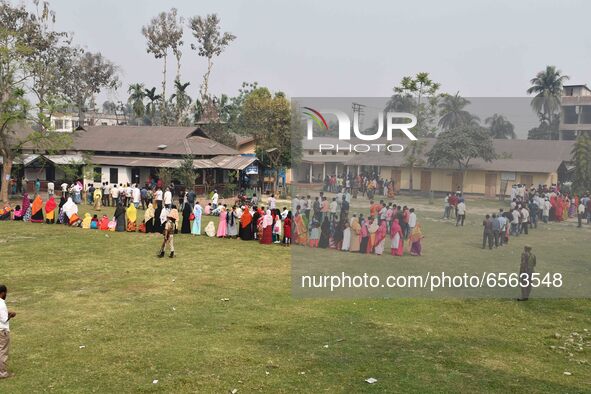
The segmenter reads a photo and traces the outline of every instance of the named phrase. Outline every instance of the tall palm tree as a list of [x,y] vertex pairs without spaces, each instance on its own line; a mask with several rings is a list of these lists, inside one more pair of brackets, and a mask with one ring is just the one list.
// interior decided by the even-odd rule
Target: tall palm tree
[[149,101],[149,102],[146,106],[146,112],[150,120],[150,122],[153,126],[157,107],[157,103],[161,100],[162,96],[155,93],[156,91],[156,87],[149,89],[145,89],[145,94]]
[[531,105],[540,118],[541,122],[551,123],[558,113],[560,109],[560,100],[563,90],[563,83],[569,79],[568,75],[563,75],[561,71],[554,66],[546,66],[545,70],[539,72],[530,82],[532,86],[527,91],[528,94],[536,94],[532,100]]
[[132,106],[132,109],[139,126],[141,120],[143,123],[143,117],[145,113],[144,100],[146,94],[144,84],[140,83],[130,84],[128,91],[130,95],[128,99],[128,103]]
[[470,112],[464,109],[471,102],[465,98],[460,96],[458,91],[455,95],[445,95],[439,106],[441,116],[438,124],[443,130],[447,130],[459,127],[459,126],[464,125],[477,124],[478,118],[470,113]]
[[192,101],[191,97],[187,94],[186,90],[190,83],[191,82],[181,83],[178,79],[174,81],[175,88],[175,92],[170,98],[171,103],[174,103],[174,107],[176,120],[176,124],[179,126],[187,124],[187,117],[190,107]]
[[493,116],[489,117],[485,120],[486,125],[488,125],[488,129],[490,134],[493,139],[515,139],[516,135],[514,131],[514,125],[502,115],[495,113]]

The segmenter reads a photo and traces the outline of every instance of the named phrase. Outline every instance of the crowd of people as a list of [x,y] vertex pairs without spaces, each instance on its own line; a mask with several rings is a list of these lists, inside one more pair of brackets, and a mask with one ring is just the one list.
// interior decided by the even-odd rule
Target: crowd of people
[[390,253],[394,256],[402,256],[404,252],[404,241],[409,240],[409,253],[414,256],[421,256],[423,234],[414,209],[391,202],[369,200],[369,215],[350,213],[350,203],[353,196],[349,188],[345,187],[337,191],[336,196],[330,199],[322,192],[313,198],[309,195],[304,196],[295,195],[291,205],[295,209],[293,217],[294,226],[292,231],[294,244],[314,248],[333,249],[346,252],[381,255],[385,252],[387,238],[390,242]]
[[348,189],[354,198],[361,196],[367,196],[368,200],[380,195],[392,199],[395,197],[395,180],[391,179],[390,180],[379,177],[377,173],[360,173],[354,176],[352,173],[346,174],[338,174],[326,175],[323,181],[323,192],[327,192],[338,193]]
[[[510,208],[506,211],[502,208],[497,212],[486,215],[483,221],[483,234],[482,249],[487,247],[490,249],[508,244],[510,236],[528,235],[530,229],[536,229],[540,222],[547,223],[551,221],[560,222],[577,217],[578,227],[582,227],[584,220],[587,224],[591,224],[591,199],[588,191],[579,198],[579,194],[561,193],[559,185],[542,185],[526,187],[526,185],[520,184],[512,186]],[[444,217],[449,218],[449,213],[455,211],[457,216],[463,213],[461,221],[463,222],[466,210],[465,205],[460,208],[456,205],[454,210],[454,205],[459,196],[448,195],[445,200],[445,206]],[[463,201],[460,194],[459,201]]]
[[[210,195],[207,203],[201,206],[194,191],[179,194],[175,202],[174,185],[163,187],[157,185],[113,184],[104,183],[97,187],[90,183],[85,189],[80,182],[61,184],[61,195],[58,202],[52,188],[48,190],[48,199],[44,202],[37,191],[32,199],[25,191],[21,204],[12,208],[7,203],[0,210],[0,220],[13,220],[36,223],[61,224],[89,229],[163,234],[172,257],[175,251],[172,236],[176,233],[259,241],[264,244],[296,245],[361,253],[383,255],[388,239],[392,256],[404,255],[404,242],[408,239],[408,254],[415,256],[421,256],[423,234],[414,208],[390,202],[369,200],[369,215],[350,212],[350,204],[355,188],[350,185],[364,185],[359,190],[374,196],[374,182],[387,195],[393,184],[378,178],[361,175],[342,179],[327,182],[327,189],[337,194],[329,198],[324,191],[313,198],[309,195],[294,196],[291,207],[293,212],[286,207],[279,211],[275,196],[270,194],[264,207],[255,194],[249,199],[242,194],[233,204],[222,204],[216,190]],[[540,222],[560,221],[577,216],[579,224],[591,222],[591,199],[588,192],[581,196],[561,193],[559,187],[514,185],[512,189],[510,209],[487,214],[483,221],[483,248],[499,247],[507,244],[510,237],[526,234]],[[442,219],[455,219],[456,226],[464,226],[467,208],[460,190],[445,195]],[[78,206],[84,201],[100,213],[79,215]],[[100,215],[101,206],[115,206],[114,216]],[[207,216],[218,216],[217,229],[213,220],[202,224]],[[143,220],[138,222],[138,209],[145,210]]]

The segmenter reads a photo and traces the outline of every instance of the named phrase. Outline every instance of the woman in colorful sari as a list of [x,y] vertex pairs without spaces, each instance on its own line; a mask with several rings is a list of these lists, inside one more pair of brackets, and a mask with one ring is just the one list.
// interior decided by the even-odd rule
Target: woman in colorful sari
[[90,227],[92,219],[91,215],[89,213],[85,213],[84,220],[83,218],[81,227],[84,229],[90,229]]
[[193,214],[194,218],[191,229],[191,234],[196,235],[201,235],[201,226],[202,208],[197,200],[193,209]]
[[0,221],[5,221],[10,220],[11,216],[12,208],[11,208],[9,203],[7,201],[0,210]]
[[94,210],[99,211],[101,210],[102,192],[100,187],[96,187],[94,192],[93,195],[94,206]]
[[75,223],[81,219],[78,216],[78,207],[73,201],[71,197],[68,197],[67,201],[66,202],[63,206],[62,208],[64,216],[64,223],[70,225],[75,224]]
[[43,202],[40,196],[38,195],[37,195],[34,200],[32,206],[32,211],[31,222],[36,223],[43,223],[44,219],[43,212]]
[[328,217],[329,216],[324,216],[320,229],[320,237],[318,245],[319,248],[326,248],[329,246],[330,232],[330,223]]
[[[28,222],[26,221],[30,221],[31,213],[30,215],[31,209],[31,204],[28,193],[26,191],[23,195],[22,203],[21,208],[22,214],[21,216],[23,221]],[[27,217],[27,213],[29,213],[28,215]]]
[[387,233],[387,225],[385,220],[382,220],[382,221],[378,227],[378,228],[375,235],[375,254],[379,256],[381,256],[384,250],[385,246],[385,241]]
[[239,236],[241,240],[252,240],[254,237],[252,227],[252,222],[253,218],[248,207],[243,212],[240,219],[240,223]]
[[144,214],[144,221],[145,229],[146,233],[154,233],[155,231],[154,220],[155,222],[155,211],[152,203],[149,203],[149,204]]
[[46,223],[49,224],[53,224],[55,220],[55,211],[57,206],[53,195],[49,197],[49,198],[45,205],[45,213]]
[[99,229],[103,231],[107,231],[109,230],[108,226],[109,224],[109,220],[107,216],[108,215],[103,215],[99,222],[99,226],[98,224]]
[[225,206],[221,206],[220,210],[218,228],[217,232],[217,236],[218,238],[222,238],[226,237],[227,233],[227,223],[226,219],[228,214]]
[[295,240],[297,244],[302,245],[306,245],[308,240],[308,236],[307,225],[306,227],[304,216],[298,211],[294,217],[295,231]]
[[125,214],[126,212],[124,207],[123,207],[122,203],[119,203],[116,208],[114,215],[114,217],[116,224],[115,231],[120,232],[125,232],[126,228],[126,221]]
[[388,195],[387,195],[389,199],[394,199],[395,197],[394,185],[394,181],[392,180],[393,181],[389,182],[387,187]]
[[266,214],[262,218],[261,226],[262,232],[260,240],[260,244],[272,244],[272,234],[273,222],[273,218],[271,210],[267,210]]
[[360,248],[360,239],[361,227],[358,218],[354,214],[350,221],[350,241],[349,252],[359,252]]
[[137,209],[136,209],[134,204],[130,204],[126,211],[127,221],[127,231],[130,232],[136,232],[137,230]]
[[370,219],[371,221],[370,225],[368,226],[369,238],[367,248],[365,252],[369,254],[374,252],[374,250],[376,243],[376,234],[379,227],[376,218],[372,218],[374,219]]
[[390,232],[391,244],[391,256],[402,256],[404,247],[402,229],[397,218],[395,218],[392,223]]
[[421,256],[422,247],[421,242],[424,237],[422,233],[420,224],[416,224],[409,237],[409,244],[411,245],[410,252],[411,256]]

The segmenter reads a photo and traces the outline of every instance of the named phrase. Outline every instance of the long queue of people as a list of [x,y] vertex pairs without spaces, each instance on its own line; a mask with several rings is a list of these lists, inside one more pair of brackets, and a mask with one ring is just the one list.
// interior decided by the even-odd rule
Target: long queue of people
[[424,237],[414,209],[381,200],[377,202],[370,199],[369,215],[350,213],[350,202],[352,196],[348,189],[344,188],[330,202],[323,192],[312,199],[310,195],[294,197],[292,205],[295,209],[293,219],[293,238],[294,244],[313,248],[333,249],[345,252],[382,255],[386,246],[386,239],[390,239],[390,255],[395,256],[402,256],[404,252],[404,241],[408,240],[409,254],[415,256],[420,256],[422,252],[422,241]]

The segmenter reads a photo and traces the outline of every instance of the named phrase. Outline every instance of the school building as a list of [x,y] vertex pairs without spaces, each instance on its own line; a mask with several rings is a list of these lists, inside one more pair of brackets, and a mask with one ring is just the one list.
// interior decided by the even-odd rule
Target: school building
[[[539,185],[550,185],[566,179],[574,141],[526,140],[516,140],[502,139],[492,141],[498,158],[490,162],[474,159],[470,162],[463,185],[464,192],[492,197],[505,193],[509,195],[512,184]],[[396,190],[408,190],[410,183],[410,170],[405,164],[405,153],[376,152],[356,153],[341,148],[349,144],[334,138],[316,138],[312,141],[303,141],[304,151],[301,164],[294,168],[295,178],[303,187],[311,183],[321,183],[326,175],[341,174],[377,173],[382,178],[395,180]],[[427,154],[435,142],[436,138],[422,138],[425,144],[419,157],[420,162],[413,170],[413,190],[425,192],[453,192],[462,182],[463,173],[457,170],[457,167],[441,168],[427,166]],[[399,140],[391,141],[359,141],[365,143],[400,144],[408,148],[408,140]],[[318,149],[319,144],[332,145],[339,145],[339,149],[324,149],[320,153]]]

